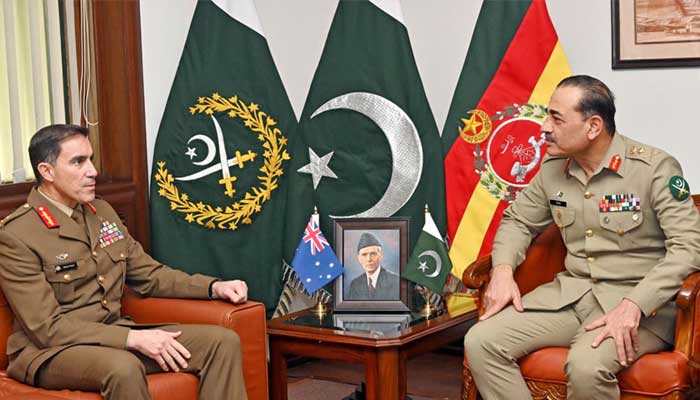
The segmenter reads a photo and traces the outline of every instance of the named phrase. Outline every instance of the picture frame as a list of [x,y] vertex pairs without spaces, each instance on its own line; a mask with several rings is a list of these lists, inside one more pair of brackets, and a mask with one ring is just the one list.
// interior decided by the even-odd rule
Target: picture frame
[[364,333],[377,336],[385,336],[389,334],[398,332],[409,327],[411,323],[411,315],[406,313],[400,314],[341,314],[337,313],[333,315],[333,322],[334,326],[345,331],[360,333]]
[[611,0],[612,30],[612,69],[642,68],[695,67],[700,66],[700,6],[696,6],[694,0],[681,0],[673,2],[665,2],[657,0]]
[[[392,217],[390,218],[350,218],[334,220],[334,245],[337,256],[343,265],[345,272],[335,280],[334,293],[334,311],[391,312],[404,312],[409,311],[410,298],[408,281],[401,279],[401,275],[406,265],[408,257],[409,227],[409,218]],[[371,288],[368,281],[373,279],[376,286]],[[368,271],[372,273],[371,278],[368,277]],[[362,256],[365,267],[360,261]],[[363,246],[361,253],[358,246]],[[378,242],[380,250],[375,247]]]

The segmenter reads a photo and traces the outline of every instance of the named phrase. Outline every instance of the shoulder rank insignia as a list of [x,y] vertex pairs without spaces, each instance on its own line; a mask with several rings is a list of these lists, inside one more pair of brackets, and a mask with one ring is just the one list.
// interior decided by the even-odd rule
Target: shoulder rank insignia
[[615,154],[611,159],[609,164],[608,167],[611,171],[617,172],[620,166],[621,162],[621,157],[619,154]]
[[681,176],[671,176],[669,183],[669,188],[674,198],[681,201],[685,200],[690,194],[690,190],[688,182]]
[[56,228],[60,226],[56,219],[51,213],[45,206],[40,206],[35,209],[42,221],[48,229]]

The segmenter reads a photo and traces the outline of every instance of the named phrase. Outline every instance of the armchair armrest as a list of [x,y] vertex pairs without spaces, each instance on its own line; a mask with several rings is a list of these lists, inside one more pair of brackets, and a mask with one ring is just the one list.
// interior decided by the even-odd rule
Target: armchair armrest
[[700,298],[698,294],[700,291],[700,272],[696,272],[686,277],[682,284],[676,299],[677,311],[675,333],[675,350],[686,354],[691,362],[689,363],[691,380],[694,385],[700,383],[700,372],[698,369],[698,361],[700,361],[700,332],[697,331],[700,329]]
[[237,305],[217,300],[204,300],[161,298],[142,298],[127,289],[122,299],[122,313],[131,317],[138,323],[164,323],[203,324],[218,325],[233,330],[239,335],[242,344],[244,378],[249,399],[268,399],[268,387],[265,308],[261,303],[250,301]]

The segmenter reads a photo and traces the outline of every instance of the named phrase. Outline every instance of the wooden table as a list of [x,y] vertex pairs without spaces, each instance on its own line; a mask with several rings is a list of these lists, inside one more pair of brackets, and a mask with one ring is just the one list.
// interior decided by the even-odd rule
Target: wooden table
[[294,322],[302,318],[308,321],[313,312],[309,309],[268,321],[267,326],[269,338],[271,374],[271,400],[287,400],[287,374],[286,355],[293,355],[365,364],[366,400],[378,400],[407,399],[407,360],[416,356],[433,350],[463,338],[469,327],[476,322],[476,310],[452,317],[446,313],[436,317],[418,322],[400,331],[381,335],[332,329],[324,326],[319,317],[318,327],[311,324],[300,325]]

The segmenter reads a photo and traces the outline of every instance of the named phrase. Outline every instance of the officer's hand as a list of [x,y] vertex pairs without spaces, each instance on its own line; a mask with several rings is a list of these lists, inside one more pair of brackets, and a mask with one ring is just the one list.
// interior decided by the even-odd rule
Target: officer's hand
[[217,281],[212,286],[212,291],[216,299],[217,298],[227,300],[235,304],[245,302],[247,299],[248,288],[246,282],[239,280],[233,280],[231,281]]
[[494,315],[500,311],[506,306],[512,302],[515,309],[519,312],[523,311],[520,292],[518,287],[513,277],[513,268],[509,265],[501,264],[493,268],[490,282],[484,295],[484,300],[485,312],[478,320],[484,320]]
[[181,331],[175,332],[170,332],[158,329],[135,330],[131,329],[127,337],[127,348],[130,350],[135,350],[147,356],[152,359],[160,366],[163,371],[170,371],[179,372],[180,368],[187,368],[187,360],[191,355],[187,349],[175,339],[181,335]]
[[609,337],[613,338],[615,342],[618,359],[623,366],[626,366],[634,360],[636,353],[639,349],[638,336],[638,328],[641,316],[641,310],[635,303],[625,298],[617,306],[604,316],[584,327],[588,331],[603,327],[592,343],[592,347],[597,348],[602,341]]

